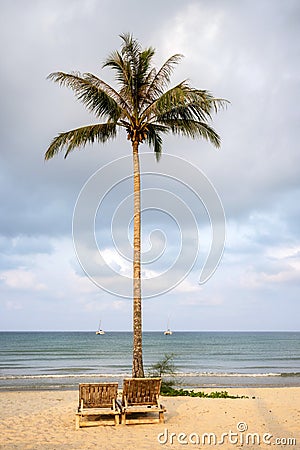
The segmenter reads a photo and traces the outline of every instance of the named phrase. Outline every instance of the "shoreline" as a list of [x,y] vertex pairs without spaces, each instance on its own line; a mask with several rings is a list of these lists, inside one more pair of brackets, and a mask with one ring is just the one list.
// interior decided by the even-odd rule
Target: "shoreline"
[[[197,392],[203,391],[204,392],[208,392],[223,391],[225,390],[230,392],[241,391],[241,392],[245,390],[249,391],[254,390],[268,390],[299,389],[300,391],[300,386],[275,385],[263,386],[260,385],[254,386],[204,386],[200,387],[181,385],[174,385],[174,389],[179,390],[179,389]],[[20,388],[8,388],[0,389],[0,394],[13,393],[30,393],[47,392],[51,393],[60,392],[74,392],[78,393],[78,385],[73,387],[63,387],[59,386],[53,387],[31,387],[19,389]],[[118,388],[118,393],[122,392],[122,384],[120,384]],[[161,397],[169,397],[162,394],[161,393]]]
[[[298,373],[297,375],[288,377],[283,375],[269,376],[243,376],[239,375],[223,376],[191,376],[187,377],[181,376],[175,377],[174,388],[181,388],[189,390],[215,389],[246,389],[275,388],[279,389],[286,388],[300,388],[300,377]],[[16,378],[7,376],[0,381],[0,392],[33,391],[70,391],[77,391],[79,383],[98,382],[118,382],[120,388],[123,383],[123,379],[131,376],[129,375],[107,376],[98,374],[93,376],[81,375],[77,375],[72,377],[48,376],[43,375],[35,377],[40,381],[35,383],[32,376]]]
[[[137,448],[141,450],[172,449],[176,450],[185,447],[199,448],[188,441],[189,437],[202,439],[207,433],[219,440],[223,434],[235,433],[240,442],[235,444],[225,441],[225,445],[216,445],[227,450],[231,448],[253,450],[258,448],[267,449],[275,445],[274,439],[281,439],[282,445],[275,444],[277,448],[299,448],[300,440],[300,388],[296,387],[268,388],[232,388],[227,390],[233,395],[245,396],[249,398],[225,399],[178,397],[160,397],[167,410],[164,424],[146,424],[119,426],[100,426],[75,429],[75,412],[78,405],[78,390],[10,391],[0,392],[1,409],[0,414],[0,449],[34,450],[39,449],[53,450],[58,448],[63,450],[70,449],[86,449],[101,448],[101,450],[111,450],[115,449],[130,450]],[[260,440],[259,445],[246,445],[241,443],[241,439],[246,439],[247,435]],[[187,443],[184,445],[178,441],[180,433],[186,434]],[[265,443],[262,438],[266,435],[272,435],[271,442]],[[201,448],[210,448],[214,445],[200,445]],[[216,389],[202,389],[208,393]]]
[[[276,389],[280,390],[285,389],[300,389],[300,385],[240,385],[236,386],[218,385],[212,385],[194,386],[188,385],[182,384],[184,385],[174,385],[173,387],[176,389],[181,389],[185,390],[198,392],[199,391],[229,391],[236,390],[267,389]],[[76,386],[42,386],[32,387],[34,386],[26,387],[0,387],[0,394],[10,392],[16,392],[20,393],[25,392],[35,392],[33,393],[42,392],[78,392],[78,385]],[[119,385],[119,390],[122,390],[122,382]]]

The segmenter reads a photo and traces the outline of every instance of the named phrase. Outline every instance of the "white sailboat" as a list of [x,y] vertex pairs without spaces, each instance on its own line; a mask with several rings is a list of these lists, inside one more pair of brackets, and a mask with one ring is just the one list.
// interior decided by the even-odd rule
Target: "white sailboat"
[[169,324],[170,320],[168,318],[168,323],[166,331],[164,331],[164,335],[172,335],[173,333],[170,328]]
[[164,330],[164,335],[171,335],[174,333],[168,328],[165,332]]
[[104,335],[105,333],[105,331],[101,329],[101,320],[100,320],[98,329],[95,334],[98,335]]

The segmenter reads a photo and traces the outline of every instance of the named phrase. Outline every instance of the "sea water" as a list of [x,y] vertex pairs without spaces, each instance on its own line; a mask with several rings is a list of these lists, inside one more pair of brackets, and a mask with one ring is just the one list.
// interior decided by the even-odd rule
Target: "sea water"
[[[150,367],[168,354],[173,354],[173,361],[177,374],[177,378],[183,386],[190,388],[212,387],[221,388],[236,386],[300,386],[300,332],[176,332],[167,337],[161,332],[144,332],[143,337],[143,351],[145,374],[149,371]],[[108,332],[104,335],[97,335],[93,332],[0,332],[0,389],[76,389],[79,382],[116,381],[122,383],[123,377],[131,377],[132,353],[132,332]]]

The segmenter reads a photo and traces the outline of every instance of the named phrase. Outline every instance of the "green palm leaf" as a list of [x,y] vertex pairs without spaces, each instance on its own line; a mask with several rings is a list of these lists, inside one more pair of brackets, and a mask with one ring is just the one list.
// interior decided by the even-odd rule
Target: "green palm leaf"
[[115,123],[106,123],[104,124],[99,124],[91,125],[87,126],[61,133],[53,139],[45,155],[45,159],[48,160],[61,151],[65,146],[67,150],[64,157],[66,158],[71,151],[78,147],[83,147],[90,143],[99,142],[104,143],[108,140],[112,138],[116,137],[116,127]]
[[193,120],[171,119],[162,121],[163,124],[168,127],[170,131],[174,134],[182,135],[194,139],[199,138],[203,138],[211,142],[216,148],[220,148],[220,137],[213,128],[206,123]]
[[170,81],[170,77],[173,72],[175,66],[179,63],[183,56],[179,54],[175,54],[168,59],[163,65],[157,73],[153,76],[153,73],[149,73],[149,77],[147,81],[148,88],[145,94],[144,103],[157,99],[159,96],[163,94],[163,89],[168,85]]
[[157,125],[153,124],[148,124],[147,127],[147,136],[146,140],[149,146],[153,148],[157,161],[160,159],[162,151],[162,139],[161,134],[163,133],[167,133],[169,128],[168,126]]
[[152,62],[155,51],[151,46],[143,50],[138,41],[130,34],[126,33],[120,36],[122,40],[121,50],[112,52],[105,62],[103,66],[113,69],[119,88],[114,88],[101,79],[90,73],[72,73],[56,72],[49,75],[50,79],[73,90],[76,96],[95,117],[103,118],[106,123],[81,128],[58,135],[52,142],[46,153],[46,159],[50,158],[66,145],[67,151],[66,155],[75,148],[84,145],[83,142],[104,142],[108,139],[115,137],[116,125],[126,128],[129,139],[140,143],[145,141],[152,148],[157,156],[162,150],[162,134],[169,132],[196,138],[201,137],[208,140],[217,148],[220,144],[220,139],[216,132],[210,125],[212,114],[225,107],[228,102],[223,99],[215,98],[209,91],[192,88],[187,82],[183,81],[174,87],[167,89],[175,66],[180,62],[182,55],[176,54],[170,57],[157,71]]
[[48,78],[60,84],[71,88],[75,93],[78,99],[86,106],[88,110],[94,113],[98,117],[104,117],[111,121],[117,121],[121,114],[122,110],[114,98],[110,95],[99,85],[94,84],[89,76],[89,74],[81,76],[78,74],[69,74],[61,72],[57,72],[49,74]]

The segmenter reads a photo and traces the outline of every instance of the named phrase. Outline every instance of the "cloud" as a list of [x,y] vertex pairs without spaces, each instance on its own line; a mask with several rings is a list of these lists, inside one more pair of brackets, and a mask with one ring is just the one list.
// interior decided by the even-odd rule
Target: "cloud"
[[13,289],[38,291],[45,290],[46,286],[44,284],[37,281],[35,273],[20,268],[15,270],[3,271],[0,275],[0,280],[3,281],[6,286]]
[[[0,114],[1,140],[0,193],[1,215],[0,226],[1,320],[8,329],[25,326],[49,329],[88,329],[96,311],[111,319],[111,328],[130,329],[130,302],[117,299],[102,291],[87,278],[76,260],[72,240],[72,216],[77,197],[83,185],[95,171],[115,158],[129,154],[131,149],[125,135],[106,145],[89,146],[64,160],[62,155],[45,163],[43,156],[51,140],[57,133],[96,121],[74,98],[73,93],[45,79],[49,73],[58,70],[92,72],[112,83],[111,71],[101,69],[102,62],[109,53],[120,45],[119,33],[130,31],[145,45],[157,47],[156,61],[159,65],[172,54],[182,52],[185,57],[174,73],[173,83],[189,78],[193,85],[230,100],[228,108],[212,118],[214,126],[222,138],[222,146],[219,152],[207,143],[174,137],[164,137],[164,151],[184,158],[203,170],[219,192],[227,218],[227,241],[223,259],[215,275],[200,289],[197,283],[200,270],[209,246],[209,223],[202,206],[191,196],[183,197],[195,215],[199,227],[200,249],[194,268],[187,279],[173,291],[163,296],[148,302],[146,325],[155,329],[157,313],[166,317],[170,309],[179,315],[181,328],[260,328],[266,325],[256,317],[258,310],[266,313],[272,301],[277,301],[279,314],[274,310],[268,317],[269,328],[299,328],[288,315],[299,316],[299,218],[299,175],[298,126],[300,119],[297,91],[300,79],[298,55],[300,50],[299,29],[300,6],[294,1],[226,1],[153,2],[150,8],[135,1],[110,3],[91,0],[39,2],[29,0],[25,2],[7,2],[2,6],[0,37],[7,44],[3,50],[0,77],[2,108]],[[144,247],[149,257],[166,245],[161,257],[145,266],[144,273],[153,276],[171,265],[178,252],[178,229],[169,217],[148,211],[143,218]],[[97,236],[108,261],[124,274],[131,274],[131,264],[112,252],[113,244],[110,232],[110,218],[120,201],[120,194],[132,195],[132,185],[129,181],[112,191],[96,217]],[[115,227],[119,248],[130,256],[130,201],[123,210]],[[153,176],[143,178],[144,188],[168,189],[176,195],[183,196],[183,186],[171,184],[169,180]],[[187,214],[178,210],[179,226],[192,236],[185,246],[186,256],[181,260],[184,266],[195,246]],[[110,284],[116,283],[115,277],[111,277]],[[143,144],[141,154],[148,150]],[[161,229],[161,234],[150,232]]]

